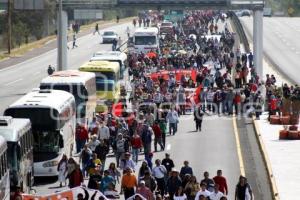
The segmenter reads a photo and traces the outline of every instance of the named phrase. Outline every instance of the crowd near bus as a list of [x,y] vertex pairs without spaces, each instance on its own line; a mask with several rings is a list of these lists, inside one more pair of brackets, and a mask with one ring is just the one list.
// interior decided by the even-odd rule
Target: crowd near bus
[[[235,187],[227,185],[226,171],[218,170],[212,178],[207,171],[203,173],[203,177],[196,177],[193,168],[187,159],[181,166],[176,166],[171,158],[176,156],[165,153],[165,158],[161,159],[156,158],[156,152],[166,150],[167,135],[177,136],[179,128],[181,116],[190,112],[195,123],[194,127],[197,132],[202,132],[202,119],[209,115],[223,116],[255,114],[258,118],[265,109],[272,113],[280,109],[280,97],[276,92],[276,77],[267,75],[265,83],[256,73],[252,53],[246,55],[237,47],[234,34],[229,27],[230,12],[212,11],[190,11],[184,12],[179,10],[164,13],[158,12],[145,12],[132,22],[135,28],[132,40],[134,48],[126,53],[115,51],[107,51],[95,52],[89,61],[76,70],[53,72],[40,82],[40,89],[34,89],[11,105],[4,112],[4,117],[0,117],[0,199],[21,199],[21,193],[30,193],[33,183],[33,177],[57,176],[59,187],[66,186],[73,188],[84,185],[88,188],[101,191],[104,196],[111,199],[123,198],[127,199],[148,200],[227,200],[229,193],[234,194],[234,200],[249,200],[254,199],[253,191],[245,176],[240,176]],[[299,86],[291,87],[284,85],[284,95],[300,92]],[[107,162],[109,154],[114,156],[115,162]],[[127,81],[130,85],[130,92],[123,84]],[[81,194],[77,199],[83,199]],[[165,20],[165,15],[170,21]]]

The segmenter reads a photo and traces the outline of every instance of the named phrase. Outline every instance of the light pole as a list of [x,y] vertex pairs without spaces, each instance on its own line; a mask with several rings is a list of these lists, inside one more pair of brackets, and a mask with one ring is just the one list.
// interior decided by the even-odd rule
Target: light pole
[[64,10],[63,12],[63,0],[58,0],[58,4],[57,23],[57,44],[58,42],[57,49],[57,70],[60,71],[66,69],[67,69],[67,23],[68,25],[67,20],[68,22],[67,14]]

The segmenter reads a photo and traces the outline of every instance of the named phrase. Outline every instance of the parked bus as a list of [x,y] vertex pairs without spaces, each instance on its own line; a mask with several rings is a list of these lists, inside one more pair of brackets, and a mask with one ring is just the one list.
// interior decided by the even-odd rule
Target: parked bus
[[152,50],[153,51],[159,51],[159,32],[158,28],[154,27],[147,28],[143,27],[145,28],[140,28],[136,29],[133,36],[134,48],[136,53],[141,53],[139,52],[147,53]]
[[125,53],[118,51],[99,51],[101,52],[96,52],[90,60],[91,61],[105,61],[116,62],[119,64],[120,70],[120,79],[123,79],[124,77],[124,72],[128,65],[127,56]]
[[4,112],[5,116],[11,116],[15,118],[27,118],[31,120],[33,136],[34,174],[35,177],[42,176],[58,176],[57,167],[58,163],[64,153],[65,154],[71,157],[73,149],[75,137],[76,109],[75,100],[72,94],[64,91],[54,90],[38,90],[29,93],[8,107]]
[[31,124],[29,119],[18,119],[10,117],[0,117],[0,136],[4,137],[7,142],[8,149],[7,153],[8,161],[8,165],[10,173],[10,183],[11,191],[13,191],[13,188],[20,187],[21,191],[29,194],[33,183],[33,138],[31,128]]
[[94,72],[96,76],[97,104],[96,108],[96,112],[102,112],[106,111],[107,107],[107,105],[110,105],[119,100],[120,96],[120,69],[119,64],[115,62],[103,61],[92,61],[85,64],[79,68],[80,71],[93,72]]
[[94,114],[96,106],[96,95],[95,74],[88,72],[83,72],[76,70],[69,70],[63,71],[54,72],[54,74],[43,79],[40,84],[40,89],[48,89],[61,90],[72,93],[74,97],[76,104],[77,111],[76,115],[77,121],[84,124],[91,120]]
[[10,198],[10,187],[9,172],[7,158],[7,144],[5,139],[1,136],[0,137],[0,199],[3,200],[9,200]]

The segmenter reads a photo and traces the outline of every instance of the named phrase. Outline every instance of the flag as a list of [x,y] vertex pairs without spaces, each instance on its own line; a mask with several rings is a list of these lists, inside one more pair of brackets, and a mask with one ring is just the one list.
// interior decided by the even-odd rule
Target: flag
[[113,115],[117,117],[122,117],[123,110],[123,106],[122,102],[120,102],[116,104],[113,106]]
[[195,84],[196,80],[197,72],[194,68],[191,73],[191,78]]
[[200,94],[202,90],[203,85],[202,87],[201,83],[197,88],[193,97],[193,100],[195,103],[196,104],[200,103]]

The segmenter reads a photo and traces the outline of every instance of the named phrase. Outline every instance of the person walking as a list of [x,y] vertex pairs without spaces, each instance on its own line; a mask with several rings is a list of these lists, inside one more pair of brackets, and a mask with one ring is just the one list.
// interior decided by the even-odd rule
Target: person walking
[[162,132],[160,128],[158,120],[157,122],[156,120],[152,128],[154,133],[155,138],[154,141],[154,148],[156,153],[157,151],[157,144],[159,144],[162,152],[164,149],[164,147],[162,139]]
[[209,178],[209,174],[206,170],[206,172],[204,172],[204,178],[205,179],[201,180],[200,184],[203,183],[207,184],[206,185],[207,190],[211,192],[213,192],[215,183],[213,179]]
[[107,142],[106,144],[102,138],[100,141],[100,144],[97,145],[95,149],[95,154],[96,152],[97,156],[100,160],[102,164],[102,172],[104,169],[105,163],[107,155],[109,152],[109,148],[107,144]]
[[212,200],[219,200],[225,195],[223,193],[219,191],[219,185],[217,184],[215,184],[214,189],[214,191],[210,194],[209,199]]
[[193,174],[193,170],[189,165],[189,163],[186,159],[186,162],[185,160],[183,164],[185,165],[181,168],[180,172],[180,176],[182,180],[186,174],[188,174],[192,176]]
[[200,189],[200,186],[198,182],[197,183],[197,179],[196,176],[191,176],[190,180],[188,182],[185,186],[184,191],[187,196],[188,200],[194,200],[197,193]]
[[141,138],[143,143],[145,158],[148,156],[151,151],[151,147],[153,131],[151,127],[149,125],[145,124],[143,124],[143,126]]
[[82,150],[79,157],[79,163],[83,164],[82,165],[83,175],[84,177],[87,176],[88,172],[89,162],[92,155],[92,152],[90,148],[89,149],[87,143]]
[[173,169],[171,173],[171,175],[168,179],[167,184],[167,190],[170,197],[170,200],[173,200],[174,199],[174,195],[179,188],[180,187],[182,186],[182,181],[180,177],[179,176],[179,172],[175,169]]
[[173,105],[170,111],[169,109],[169,111],[166,118],[169,123],[169,133],[171,136],[173,132],[173,135],[175,135],[177,131],[177,125],[179,121],[178,113],[177,112],[174,107]]
[[129,152],[126,152],[125,155],[124,159],[121,160],[120,165],[120,169],[124,170],[129,167],[134,173],[136,169],[135,170],[136,166],[136,163],[130,158],[131,156]]
[[196,126],[196,131],[198,131],[198,129],[201,133],[202,127],[203,115],[204,115],[202,110],[201,107],[202,106],[199,106],[195,109],[194,114],[194,119]]
[[140,150],[142,147],[142,141],[141,137],[137,134],[137,131],[135,131],[131,139],[132,154],[132,158],[135,163],[138,163],[138,157]]
[[94,36],[97,31],[98,35],[100,35],[99,28],[98,22],[97,24],[96,22],[95,29],[95,30],[93,34],[94,34]]
[[141,195],[148,200],[154,200],[154,195],[150,189],[151,188],[149,188],[145,185],[145,181],[141,180],[143,181],[140,181],[139,186],[136,191],[136,194],[140,194]]
[[165,157],[162,161],[162,164],[167,170],[168,175],[175,166],[173,161],[170,157],[170,155],[171,154],[167,153],[166,152]]
[[88,140],[88,132],[86,128],[82,125],[79,123],[77,123],[76,128],[75,136],[76,144],[76,152],[79,153],[80,153],[82,149]]
[[184,188],[180,186],[175,193],[173,199],[176,200],[187,200],[187,197],[183,189]]
[[161,165],[161,162],[158,158],[155,162],[156,166],[154,167],[152,171],[153,175],[156,180],[157,184],[157,189],[160,193],[163,197],[164,195],[166,190],[165,186],[166,186],[165,182],[165,178],[168,174],[168,172],[164,165]]
[[222,175],[222,170],[217,170],[217,177],[216,175],[213,179],[216,185],[217,184],[219,185],[219,189],[223,194],[228,195],[228,190],[227,181],[225,177],[223,176]]
[[72,49],[75,49],[73,48],[78,47],[76,44],[77,37],[76,39],[76,34],[73,34],[73,42]]
[[124,192],[124,194],[125,200],[127,200],[127,199],[135,194],[135,188],[137,188],[138,184],[137,185],[137,180],[136,176],[132,173],[132,171],[129,167],[127,168],[126,168],[123,177],[122,175],[121,186],[121,193]]
[[67,170],[68,172],[67,167],[67,162],[68,160],[66,155],[65,154],[61,157],[63,158],[59,161],[57,169],[59,173],[58,178],[58,179],[60,183],[60,187],[62,187],[62,183],[65,183],[65,187],[66,186],[66,182]]
[[235,197],[234,200],[252,200],[254,199],[252,191],[251,186],[248,184],[247,179],[246,177],[240,176],[239,181],[236,187],[235,193]]
[[74,171],[73,169],[73,172],[68,176],[69,180],[69,187],[72,188],[79,186],[83,183],[83,175],[81,169],[80,171],[80,167],[77,163]]

